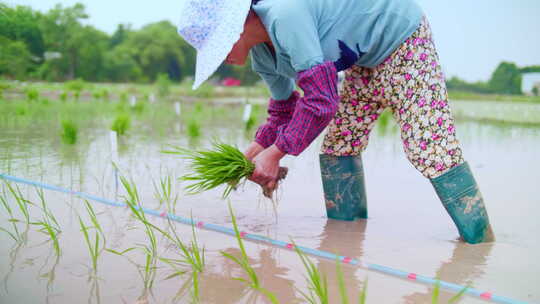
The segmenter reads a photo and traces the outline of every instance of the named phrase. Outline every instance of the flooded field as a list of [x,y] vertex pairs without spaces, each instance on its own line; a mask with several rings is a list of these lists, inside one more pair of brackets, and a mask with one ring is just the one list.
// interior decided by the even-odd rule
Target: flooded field
[[[471,166],[483,193],[497,241],[493,243],[472,246],[457,241],[457,231],[428,181],[409,164],[403,152],[396,127],[388,115],[379,122],[364,157],[370,219],[354,222],[339,222],[326,219],[318,161],[318,150],[321,138],[299,157],[286,157],[282,163],[289,168],[289,175],[280,187],[276,205],[264,198],[257,186],[248,183],[231,195],[230,200],[240,230],[296,244],[488,291],[524,302],[540,302],[540,220],[540,198],[538,191],[540,176],[540,105],[456,102],[454,108],[458,121],[457,131],[466,158]],[[224,254],[240,257],[242,251],[234,237],[202,229],[195,230],[198,245],[205,248],[205,267],[194,285],[191,267],[170,262],[182,258],[176,245],[155,231],[155,244],[145,224],[136,218],[129,208],[108,206],[90,201],[95,217],[82,199],[46,190],[38,193],[37,188],[0,181],[0,195],[5,203],[0,208],[0,258],[0,303],[190,303],[198,301],[202,303],[270,303],[267,297],[236,278],[247,278],[246,271]],[[13,103],[0,111],[0,172],[78,191],[121,202],[130,197],[118,177],[124,177],[135,186],[142,206],[221,226],[232,227],[227,202],[221,199],[221,189],[193,196],[186,195],[177,179],[185,173],[186,164],[176,156],[161,153],[172,145],[187,147],[208,147],[213,137],[245,149],[255,130],[242,123],[243,105],[227,104],[187,103],[177,107],[172,103],[117,104],[113,103],[56,105],[52,102],[29,105]],[[258,243],[244,242],[249,263],[257,275],[260,286],[274,294],[280,303],[307,303],[301,293],[307,293],[306,270],[296,252]],[[367,280],[367,303],[431,303],[433,288],[413,281],[400,279],[355,266],[341,265],[349,303],[355,303]],[[341,303],[336,261],[310,258],[328,280],[330,303]],[[110,128],[121,106],[130,113],[130,123],[125,135],[118,137],[118,156],[111,149]],[[61,121],[69,119],[77,123],[76,144],[70,146],[62,137]],[[192,241],[192,226],[175,223],[172,228],[186,245]],[[164,219],[148,217],[149,223],[168,231],[168,223]],[[258,124],[264,116],[264,107],[255,106],[252,119]],[[441,290],[439,303],[446,303],[455,295]],[[461,303],[482,303],[481,299],[463,296]],[[168,180],[173,184],[168,193]]]

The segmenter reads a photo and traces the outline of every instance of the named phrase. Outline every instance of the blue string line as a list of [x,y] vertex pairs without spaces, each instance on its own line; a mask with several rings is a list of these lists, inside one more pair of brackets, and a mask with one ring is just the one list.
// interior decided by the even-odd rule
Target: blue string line
[[[356,259],[351,259],[344,256],[339,256],[329,252],[314,249],[297,245],[296,248],[304,253],[323,258],[335,261],[338,259],[352,265],[357,265],[364,266],[368,269],[400,278],[409,279],[412,273],[399,270],[381,265],[369,263],[362,263]],[[29,180],[0,173],[0,178],[45,189],[64,193],[116,207],[126,207],[126,204],[112,201],[92,195],[34,181]],[[147,214],[163,218],[167,218],[173,221],[189,225],[194,225],[198,228],[201,228],[234,236],[236,235],[234,229],[208,223],[204,223],[202,227],[197,226],[198,221],[181,217],[173,214],[165,213],[161,213],[155,210],[144,208],[136,208]],[[465,292],[467,294],[497,303],[514,304],[526,304],[528,303],[489,293],[489,298],[482,297],[488,293],[472,288],[467,288]],[[441,288],[457,292],[462,290],[467,287],[415,274],[414,281],[430,285],[434,285],[439,284]],[[265,243],[294,250],[289,243],[254,234],[244,233],[243,238],[248,240]]]

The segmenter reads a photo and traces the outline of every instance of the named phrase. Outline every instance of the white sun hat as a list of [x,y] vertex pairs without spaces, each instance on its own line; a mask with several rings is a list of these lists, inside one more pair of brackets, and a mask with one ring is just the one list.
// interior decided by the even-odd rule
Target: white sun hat
[[245,22],[251,5],[251,0],[183,0],[181,6],[180,15],[180,20],[178,24],[178,33],[191,45],[197,50],[195,81],[194,80],[193,89],[197,89],[200,85],[212,75],[225,59],[238,39],[243,31]]

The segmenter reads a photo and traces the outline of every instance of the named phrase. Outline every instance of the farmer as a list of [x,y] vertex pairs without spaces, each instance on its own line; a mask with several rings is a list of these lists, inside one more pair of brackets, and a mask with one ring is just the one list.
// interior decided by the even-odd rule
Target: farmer
[[[443,204],[455,223],[463,240],[472,244],[494,240],[482,197],[469,167],[462,155],[448,101],[444,78],[428,22],[419,6],[412,0],[260,0],[251,2],[247,0],[184,0],[179,28],[180,35],[197,50],[197,58],[194,90],[223,63],[242,65],[250,53],[253,68],[267,84],[271,93],[267,122],[259,127],[254,140],[244,154],[257,165],[251,180],[267,188],[275,188],[281,158],[287,155],[299,155],[327,128],[320,156],[320,164],[328,218],[348,221],[368,217],[361,152],[367,147],[370,132],[379,116],[385,108],[390,108],[401,129],[401,137],[406,155],[414,167],[430,180]],[[346,73],[343,88],[338,94],[337,85],[339,71]],[[302,96],[295,87],[302,89]]]

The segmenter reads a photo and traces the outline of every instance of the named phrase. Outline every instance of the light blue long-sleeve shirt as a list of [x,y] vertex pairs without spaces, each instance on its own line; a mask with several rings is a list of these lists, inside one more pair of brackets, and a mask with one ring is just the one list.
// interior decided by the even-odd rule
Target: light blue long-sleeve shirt
[[344,41],[351,50],[356,50],[356,44],[364,54],[355,64],[365,67],[376,67],[418,28],[423,15],[421,8],[412,0],[260,0],[253,8],[262,21],[272,41],[275,51],[275,56],[266,44],[258,44],[251,49],[252,67],[266,82],[274,99],[280,100],[287,99],[294,89],[297,72],[305,70],[327,61],[335,61],[340,57],[338,40]]

